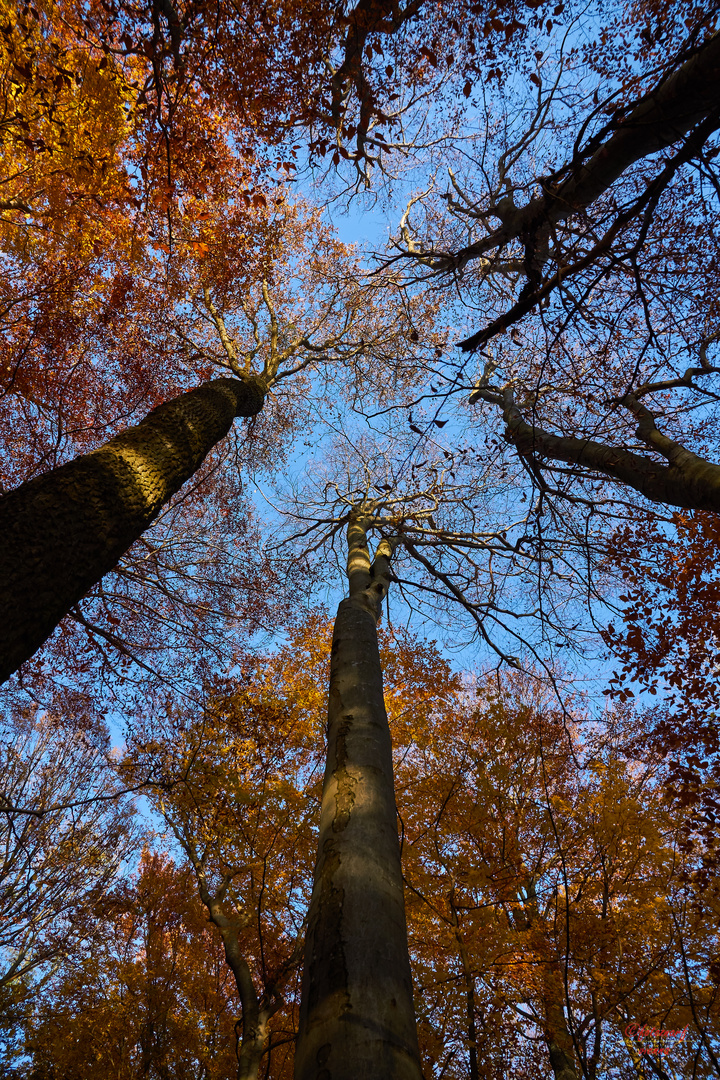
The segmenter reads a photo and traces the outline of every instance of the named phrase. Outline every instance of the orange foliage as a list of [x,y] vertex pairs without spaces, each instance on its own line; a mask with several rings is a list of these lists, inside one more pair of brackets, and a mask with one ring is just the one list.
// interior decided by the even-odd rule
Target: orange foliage
[[608,552],[623,574],[622,624],[609,626],[602,637],[623,666],[611,681],[609,693],[619,700],[629,699],[638,690],[661,696],[659,704],[646,712],[644,742],[666,756],[669,782],[675,796],[695,806],[706,841],[713,847],[720,808],[716,795],[720,764],[720,737],[715,717],[720,704],[717,675],[720,658],[720,582],[717,571],[717,552],[720,539],[720,526],[715,515],[700,512],[673,514],[672,523],[661,524],[649,518],[615,533]]
[[[702,891],[701,860],[681,846],[688,813],[667,801],[657,764],[636,756],[636,717],[626,708],[593,723],[578,710],[562,710],[530,681],[518,675],[469,682],[454,673],[432,645],[389,630],[380,633],[386,700],[393,738],[409,932],[424,1068],[451,1078],[495,1077],[511,1063],[518,1076],[548,1075],[550,1045],[562,1047],[575,1071],[630,1070],[643,1042],[622,1036],[628,1023],[689,1029],[683,1053],[697,1050],[703,1038],[713,1038],[720,1004],[714,963],[720,902],[716,888]],[[60,1062],[65,1054],[85,1054],[84,1076],[114,1048],[127,1047],[127,1078],[136,1076],[149,1015],[166,1017],[143,1052],[175,1075],[205,1053],[211,1034],[223,1062],[233,1024],[242,1017],[239,996],[221,956],[218,930],[228,925],[247,966],[266,1027],[261,1075],[290,1080],[299,995],[299,951],[315,852],[331,626],[322,615],[309,615],[273,655],[245,658],[240,675],[206,682],[203,709],[191,709],[185,701],[145,701],[144,723],[131,732],[122,774],[127,780],[153,779],[148,797],[169,828],[168,837],[186,860],[180,870],[146,855],[139,883],[101,903],[88,939],[97,942],[64,967],[30,1023],[36,1060]],[[134,942],[153,931],[158,950],[151,980],[148,956]],[[190,896],[199,885],[212,898],[204,907]]]
[[235,1071],[235,1003],[218,936],[208,927],[187,869],[177,869],[167,857],[144,851],[136,877],[98,902],[85,945],[52,983],[52,989],[26,1032],[25,1052],[33,1055],[33,1076],[43,1080],[56,1076],[81,1076],[90,1080],[130,1080],[141,1076],[188,1078],[201,1075],[211,1080],[224,1080]]
[[718,897],[697,893],[698,859],[685,861],[679,850],[686,814],[668,804],[655,766],[627,758],[625,748],[632,745],[635,719],[631,714],[609,716],[603,725],[587,725],[582,716],[564,715],[519,676],[484,680],[471,699],[465,693],[448,712],[436,714],[427,748],[405,757],[398,773],[405,828],[404,853],[411,949],[415,964],[421,1036],[428,1061],[451,1077],[467,1076],[467,1056],[476,1051],[475,1076],[492,1077],[511,1059],[521,1077],[546,1072],[550,1046],[561,1047],[578,1075],[595,1075],[600,1067],[630,1067],[633,1055],[622,1034],[627,1022],[660,1022],[667,1027],[695,1026],[693,1046],[718,1024],[718,986],[708,972],[717,940]]

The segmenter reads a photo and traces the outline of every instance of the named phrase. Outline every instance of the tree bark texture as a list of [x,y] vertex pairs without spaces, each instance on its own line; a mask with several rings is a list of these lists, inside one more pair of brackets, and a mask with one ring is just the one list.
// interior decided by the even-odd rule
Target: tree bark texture
[[237,1055],[238,1065],[237,1080],[257,1080],[261,1062],[267,1043],[270,1010],[261,1008],[255,989],[249,967],[240,949],[237,928],[232,926],[232,920],[225,918],[219,920],[211,915],[212,921],[219,927],[222,937],[226,961],[233,973],[242,1008],[241,1033]]
[[98,449],[44,475],[34,478],[0,499],[0,682],[6,679],[45,642],[59,622],[95,582],[116,565],[121,556],[152,522],[162,507],[198,468],[211,448],[228,432],[235,417],[256,415],[264,403],[264,389],[257,380],[216,379],[157,408],[138,425],[117,436]]
[[394,792],[391,741],[384,701],[373,592],[355,593],[350,563],[351,599],[341,602],[336,619],[332,649],[327,758],[314,889],[309,914],[295,1070],[296,1080],[422,1080],[414,1013]]

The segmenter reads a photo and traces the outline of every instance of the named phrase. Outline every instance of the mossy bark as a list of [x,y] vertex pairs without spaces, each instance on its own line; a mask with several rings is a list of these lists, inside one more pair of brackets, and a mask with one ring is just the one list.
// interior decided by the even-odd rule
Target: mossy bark
[[122,555],[153,521],[162,507],[196,471],[212,447],[228,432],[236,416],[253,416],[261,410],[265,391],[257,380],[217,379],[158,407],[140,423],[94,451],[20,486],[0,499],[0,682],[6,679],[43,644],[63,617],[102,576],[116,565]]

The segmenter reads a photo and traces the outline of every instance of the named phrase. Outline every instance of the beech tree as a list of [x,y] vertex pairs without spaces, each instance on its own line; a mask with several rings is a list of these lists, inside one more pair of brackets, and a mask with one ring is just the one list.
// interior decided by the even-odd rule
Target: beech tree
[[[220,458],[211,449],[242,409],[259,416],[238,460],[284,466],[283,447],[323,409],[350,458],[358,441],[344,402],[375,426],[384,411],[389,452],[357,481],[358,465],[316,492],[312,537],[294,561],[295,581],[349,527],[348,597],[338,612],[331,684],[329,747],[318,863],[309,919],[297,1072],[420,1073],[404,918],[391,754],[375,625],[386,590],[420,598],[457,637],[461,606],[473,631],[504,663],[530,670],[529,653],[557,685],[562,679],[551,652],[560,644],[582,652],[598,613],[613,595],[619,564],[607,535],[651,500],[689,509],[717,509],[712,452],[718,270],[709,243],[717,224],[717,40],[713,10],[647,2],[620,13],[613,29],[624,48],[580,41],[568,9],[562,47],[550,35],[563,6],[359,2],[354,6],[164,5],[147,11],[121,4],[62,9],[62,41],[52,50],[52,17],[26,14],[19,30],[5,33],[7,71],[20,65],[23,111],[6,125],[14,157],[3,202],[11,283],[5,312],[8,437],[5,473],[17,491],[3,497],[15,535],[15,564],[34,554],[49,518],[48,548],[8,598],[13,648],[7,672],[27,657],[65,613],[103,647],[136,661],[127,639],[138,592],[156,588],[165,615],[184,588],[196,613],[221,590],[196,584],[196,548],[174,565],[159,556],[162,541],[123,555],[210,451],[203,484]],[[499,860],[513,879],[509,895],[485,894],[511,914],[492,928],[526,972],[526,988],[496,995],[493,1015],[532,1024],[557,1075],[594,1074],[618,989],[587,972],[581,940],[575,966],[558,950],[556,931],[586,917],[594,927],[598,900],[584,882],[616,841],[575,829],[564,819],[587,906],[550,924],[522,858]],[[432,175],[402,215],[394,257],[373,279],[333,272],[332,244],[315,263],[306,240],[287,257],[289,211],[280,210],[292,173],[326,159],[325,191],[356,193],[362,186]],[[238,863],[218,849],[216,836],[197,838],[197,807],[169,790],[167,805],[207,910],[221,932],[248,1023],[239,1051],[244,1075],[254,1074],[271,1040],[277,985],[243,955],[228,899]],[[460,884],[436,905],[462,971],[469,1068],[481,1071],[472,951]],[[714,1011],[713,991],[702,982],[706,938],[695,958],[685,933],[670,937],[666,918],[657,937],[680,944],[688,1007]],[[90,118],[79,137],[88,158],[63,156],[55,178],[45,143],[58,116],[58,148],[78,98]],[[164,406],[137,428],[96,449],[125,420],[217,373],[233,375]],[[466,354],[484,348],[481,362],[449,355],[436,315],[444,306],[448,322],[467,322]],[[213,644],[232,622],[232,588],[220,605],[207,604]],[[149,644],[161,624],[146,599],[142,648],[174,651],[175,639]],[[569,763],[557,785],[592,820],[592,798],[577,794]],[[196,791],[211,819],[213,800],[241,825],[208,778]],[[175,418],[200,402],[208,433]],[[603,796],[610,801],[632,785],[622,767]],[[182,467],[168,451],[167,426],[189,452]],[[491,1061],[508,1060],[507,1026],[501,1043],[486,1044]],[[25,124],[39,154],[35,172],[26,167]],[[163,521],[181,533],[187,519],[174,503]],[[78,207],[64,237],[52,184],[60,207]],[[88,505],[85,477],[99,472],[97,500]],[[310,317],[306,308],[326,286],[330,302]],[[113,606],[125,587],[131,596],[116,627]],[[477,783],[488,805],[498,793],[483,775]],[[651,868],[659,881],[669,860],[664,848]],[[276,387],[287,374],[297,388],[284,399]],[[124,560],[108,592],[97,581]],[[368,529],[381,539],[373,562],[367,548]],[[566,813],[545,799],[551,827]],[[452,1050],[443,1046],[437,1069],[451,1068]],[[147,499],[146,463],[159,461]],[[67,562],[59,564],[57,534],[68,544]],[[224,664],[238,658],[238,642],[230,641]],[[518,616],[535,621],[531,633],[518,629]],[[485,130],[470,132],[481,107]],[[215,491],[238,491],[225,476]],[[128,484],[129,458],[140,469]]]
[[178,845],[209,923],[214,928],[235,986],[231,1007],[235,1016],[237,1080],[255,1080],[264,1055],[283,1061],[294,1038],[292,999],[302,950],[313,815],[316,805],[317,713],[302,700],[301,682],[284,669],[284,656],[268,657],[266,670],[249,658],[242,681],[220,680],[208,687],[204,710],[197,714],[181,706],[160,707],[134,731],[123,775],[151,773],[162,780],[150,797]]
[[[306,557],[315,554],[326,568],[330,557],[330,546],[348,526],[350,599],[343,604],[352,607],[354,573],[359,594],[354,606],[368,607],[377,620],[379,609],[371,597],[384,598],[392,575],[407,594],[412,587],[416,593],[428,588],[427,579],[417,575],[411,581],[406,569],[414,562],[417,570],[425,571],[436,584],[429,591],[437,594],[443,585],[442,599],[460,599],[470,611],[474,606],[467,585],[465,595],[441,567],[458,552],[469,552],[468,562],[493,549],[493,541],[502,552],[497,520],[491,533],[482,533],[476,516],[471,527],[464,533],[458,528],[451,532],[443,522],[445,500],[451,515],[476,505],[477,491],[463,492],[463,481],[454,476],[440,478],[443,452],[433,454],[428,436],[422,448],[428,458],[413,468],[412,477],[399,480],[376,442],[369,448],[350,439],[337,441],[344,449],[334,467],[326,462],[309,478],[308,491],[297,496],[292,537]],[[346,655],[352,659],[346,665],[343,632],[347,614],[341,607],[336,625],[337,636],[333,661],[334,678],[340,679],[346,671],[349,704],[343,707],[343,698],[339,690],[334,701],[331,689],[329,712],[328,754],[324,802],[324,827],[321,831],[314,898],[311,905],[304,982],[304,1009],[310,1019],[314,993],[319,1000],[316,1006],[318,1016],[322,1016],[322,1027],[318,1023],[315,1043],[308,1040],[308,1051],[304,1048],[303,1012],[298,1041],[298,1070],[312,1069],[320,1046],[351,1045],[354,1035],[343,1034],[344,1013],[337,1008],[339,984],[352,1001],[351,991],[355,979],[371,981],[377,998],[352,1009],[354,1024],[367,1014],[366,1027],[373,1032],[382,1031],[381,1022],[388,1012],[378,991],[383,987],[382,968],[371,946],[379,920],[375,917],[370,928],[363,923],[371,871],[358,874],[361,886],[353,879],[353,858],[363,866],[365,837],[358,826],[354,833],[345,829],[345,818],[364,805],[358,792],[369,790],[384,776],[384,790],[392,791],[392,780],[379,757],[369,780],[365,780],[369,738],[355,751],[349,739],[364,711],[373,716],[380,705],[369,706],[359,693],[368,694],[381,673],[377,665],[377,650],[371,634],[354,625]],[[517,930],[522,925],[530,936],[521,949],[537,948],[536,963],[541,971],[531,1012],[521,1011],[521,1015],[538,1026],[556,1076],[594,1075],[598,1068],[604,1038],[609,1025],[612,1041],[622,1034],[610,1017],[626,991],[619,989],[616,1001],[606,985],[603,991],[609,995],[601,1010],[597,1002],[601,991],[594,986],[588,993],[594,1004],[577,1007],[586,1010],[578,1023],[581,1036],[575,1031],[570,994],[566,981],[576,982],[580,976],[563,966],[561,954],[545,940],[534,884],[518,884],[518,910],[512,909],[510,923]],[[542,744],[552,747],[567,737],[563,729],[562,715],[556,717],[554,733],[541,737],[539,751],[535,742],[542,719],[532,720],[527,711],[517,721],[532,743],[532,753],[539,754],[539,782],[552,788],[556,781],[549,777]],[[714,990],[703,985],[702,964],[700,960],[692,973],[686,969],[687,995],[684,1001],[703,1001],[703,1008],[714,1008]],[[452,895],[445,926],[455,927],[454,933],[466,971],[465,980],[468,1000],[475,992],[469,972],[467,954],[459,927],[460,917]],[[662,854],[663,869],[658,871],[661,878],[673,863],[677,849],[682,845],[682,828],[693,826],[689,818],[681,825],[682,811],[678,811],[669,848]],[[343,983],[329,983],[329,976],[340,979],[330,960],[334,938],[330,930],[334,922],[343,926]],[[371,527],[383,538],[373,565],[367,550],[367,532]],[[392,931],[385,929],[382,936],[398,950],[404,946],[403,929],[396,924]],[[473,776],[472,791],[483,791],[479,812],[493,801],[481,778]],[[564,763],[568,783],[574,792],[573,768],[576,764],[571,745]],[[472,845],[464,854],[462,875],[481,857]],[[396,456],[408,439],[395,431],[387,437]],[[518,1002],[504,997],[497,1005],[498,1015],[512,1014]],[[674,909],[666,914],[662,933],[672,937],[676,928]],[[509,564],[517,560],[518,545],[502,535]],[[592,820],[592,813],[583,795],[577,821]],[[359,888],[365,900],[358,913],[350,903],[354,888]],[[686,951],[695,932],[685,925],[679,946]],[[375,826],[372,859],[379,859],[381,827]],[[561,815],[550,801],[548,827],[552,831]],[[346,811],[346,771],[355,783],[350,789],[354,798]],[[666,988],[671,1001],[679,1001],[684,991],[677,985]],[[418,830],[432,833],[426,813],[423,805]],[[562,847],[558,865],[565,874],[570,855]],[[703,1047],[709,1037],[703,1022],[696,1028]],[[653,797],[663,802],[662,788],[654,773],[652,783],[657,785]],[[558,777],[556,790],[559,807],[564,797],[563,783]],[[442,806],[452,793],[454,781],[438,798]],[[332,901],[342,890],[343,905],[339,915]],[[383,805],[379,795],[371,801],[371,807],[379,814]],[[628,842],[634,859],[638,854],[637,836]],[[498,946],[499,928],[491,930],[491,947]],[[474,1012],[472,1029],[468,1028],[470,1042],[477,1042]],[[620,1055],[637,1051],[635,1044],[623,1045]],[[323,993],[328,998],[324,1016],[320,1011]],[[457,845],[455,839],[447,841],[454,858]],[[441,730],[438,741],[445,746],[449,738]],[[525,759],[519,772],[526,777],[529,766]],[[412,458],[412,445],[404,459],[405,469]],[[343,873],[343,847],[347,845],[346,868]],[[342,812],[342,828],[332,826]],[[593,852],[590,861],[597,857],[602,862],[606,855]],[[508,656],[517,666],[528,661]],[[352,1051],[353,1067],[357,1067],[358,1052]],[[381,725],[382,710],[377,713],[376,728]],[[460,742],[461,752],[466,753],[467,739]],[[373,1041],[365,1035],[364,1046],[371,1046]],[[319,490],[324,492],[324,499],[312,496]],[[603,971],[608,961],[606,956],[599,964]],[[384,881],[392,880],[389,871],[385,870]],[[479,934],[479,927],[472,927],[473,938]],[[360,755],[353,771],[354,753]],[[395,961],[393,969],[402,972],[400,965]],[[392,553],[394,569],[390,570],[389,560]],[[376,1045],[373,1052],[380,1055],[382,1049]],[[438,875],[437,869],[429,871],[430,877]],[[474,1055],[475,1067],[479,1069],[478,1056]],[[522,527],[522,522],[514,522],[513,528]],[[614,796],[604,795],[612,805]],[[495,810],[487,810],[494,821]],[[678,896],[683,892],[678,879]],[[593,913],[588,920],[595,927]],[[384,813],[388,821],[393,811]],[[684,900],[678,899],[679,907],[683,908]],[[640,979],[651,978],[648,971]],[[493,868],[493,874],[505,875]],[[545,871],[538,871],[538,881]],[[611,939],[615,929],[608,929]],[[308,1018],[308,1032],[313,1031]],[[442,1007],[451,1008],[446,1000]],[[479,851],[485,852],[485,841]]]
[[214,444],[226,434],[236,415],[253,416],[262,408],[265,387],[257,380],[225,380],[216,380],[158,409],[137,427],[111,440],[102,448],[27,483],[0,501],[0,526],[8,541],[3,549],[3,636],[0,646],[3,658],[2,677],[6,678],[43,643],[64,615],[118,560],[158,514],[159,510],[196,470]]
[[385,707],[376,625],[387,589],[392,543],[384,539],[370,559],[363,507],[359,506],[349,520],[347,573],[349,596],[341,602],[335,622],[331,659],[326,767],[313,892],[308,917],[302,999],[296,1056],[296,1077],[315,1076],[319,1064],[334,1076],[368,1076],[382,1074],[412,1078],[421,1076],[409,965],[393,777],[391,740]]
[[[178,134],[185,123],[187,132],[197,129],[201,115],[199,103],[212,87],[216,91],[215,73],[206,70],[200,53],[189,63],[190,48],[200,41],[206,13],[189,8],[183,12],[137,22],[137,13],[124,38],[112,21],[116,14],[94,12],[82,29],[74,17],[65,27],[69,57],[71,39],[84,42],[83,63],[110,71],[128,106],[126,126],[118,127],[111,146],[119,176],[122,171],[122,157],[131,133],[136,138],[143,182],[141,207],[135,207],[138,197],[128,179],[122,187],[122,220],[117,224],[118,236],[123,228],[126,241],[132,231],[132,240],[114,260],[119,272],[122,258],[124,274],[103,275],[112,285],[110,296],[117,308],[119,290],[126,289],[127,269],[133,269],[150,250],[166,254],[170,260],[176,247],[183,245],[202,262],[212,247],[211,231],[204,228],[205,202],[223,203],[215,180],[219,166],[231,164],[233,197],[260,208],[268,196],[256,187],[269,160],[266,153],[256,172],[238,161],[237,148],[240,137],[250,159],[250,144],[260,154],[258,139],[242,127],[237,115],[250,105],[247,76],[239,83],[231,105],[212,121],[214,142],[219,148],[200,185],[191,186],[191,148],[186,134],[182,140]],[[422,4],[412,4],[390,15],[386,5],[362,4],[335,23],[329,12],[312,9],[306,21],[290,32],[285,12],[261,29],[269,51],[282,40],[292,40],[293,54],[304,59],[298,68],[293,68],[287,81],[252,66],[257,86],[268,84],[268,117],[273,108],[277,132],[269,120],[262,125],[266,149],[274,145],[273,140],[302,124],[331,126],[342,149],[344,141],[355,139],[354,164],[366,166],[372,153],[383,168],[404,145],[403,140],[393,144],[378,134],[377,127],[383,123],[399,130],[412,114],[422,116],[422,100],[432,89],[463,98],[472,92],[472,80],[463,83],[462,94],[455,80],[469,78],[471,72],[488,63],[498,37],[530,34],[531,27],[509,11],[506,19],[490,18],[483,29],[486,36],[488,56],[474,57],[473,35],[462,20],[464,5],[447,5],[424,26],[418,15],[429,12]],[[714,63],[712,36],[688,58],[679,54],[672,72],[662,77],[657,88],[640,110],[650,108],[650,121],[642,127],[648,141],[634,146],[633,152],[646,153],[666,145],[669,127],[677,133],[712,115],[712,80],[705,78]],[[612,179],[616,179],[630,160],[623,150],[638,119],[627,101],[623,107],[627,114],[612,123],[599,158],[593,158],[593,179],[570,200],[570,189],[563,188],[551,210],[534,202],[528,220],[550,215],[556,225],[565,221],[558,207],[569,199],[577,210],[584,210]],[[379,77],[379,58],[383,49],[382,41],[397,52],[396,61],[410,74],[411,99],[390,115],[380,104],[389,84]],[[312,113],[305,96],[300,110],[293,113],[291,87],[299,77],[319,80],[324,57],[332,74],[326,115]],[[216,28],[216,36],[222,58],[218,71],[237,76],[237,48],[232,55],[227,42],[238,45],[239,24],[226,15],[222,23],[225,39]],[[515,161],[532,144],[533,137],[546,130],[553,121],[548,112],[553,100],[541,91],[541,114],[535,127],[511,156]],[[531,245],[528,222],[519,218],[508,232],[494,238],[493,243],[511,243],[515,234],[528,250]],[[48,60],[37,49],[31,56],[39,82],[50,77],[42,66]],[[432,46],[418,46],[423,34],[432,36],[445,21],[445,38],[432,39]],[[330,143],[324,135],[312,142],[313,153],[327,153]],[[21,41],[12,37],[8,42],[8,63],[15,63],[15,52],[21,49]],[[672,110],[680,95],[682,89],[688,112],[676,117]],[[506,190],[511,162],[506,154],[499,167]],[[447,54],[444,66],[438,59],[440,46],[449,47],[452,42],[459,56]],[[448,203],[456,216],[473,218],[474,211],[465,213],[457,199]],[[162,154],[163,147],[170,163],[168,176],[161,180]],[[43,38],[39,29],[29,23],[27,41]],[[663,111],[665,127],[652,120],[652,109]],[[447,269],[440,256],[429,264],[433,271]],[[413,68],[410,58],[417,47],[424,60]],[[613,162],[601,173],[598,163],[603,154]],[[700,20],[694,30],[696,36],[706,32],[707,24]],[[13,383],[21,391],[24,376],[18,370]],[[8,221],[21,227],[17,206]],[[356,102],[360,109],[356,124],[349,119]],[[254,25],[256,14],[251,5],[246,14]],[[636,81],[622,89],[627,100]],[[409,253],[425,263],[422,251],[414,250]],[[128,226],[128,214],[133,214],[137,210],[132,230]],[[460,256],[458,264],[467,265],[471,254]],[[638,393],[644,394],[653,383],[644,382]],[[576,172],[584,155],[578,150],[578,161],[573,160]],[[166,133],[156,146],[154,140],[160,129]],[[481,388],[487,395],[494,392],[492,385]],[[490,211],[503,199],[490,200]],[[284,162],[285,173],[292,172],[289,161]],[[516,268],[530,262],[515,259]],[[31,95],[31,81],[22,84]],[[525,187],[532,187],[532,180],[522,179]],[[539,15],[531,23],[536,33]],[[28,342],[17,342],[21,352]],[[28,262],[25,252],[19,265]],[[503,203],[503,213],[509,213],[508,205]],[[63,183],[69,181],[62,169]],[[171,148],[172,138],[180,141]],[[682,151],[687,156],[689,143]],[[329,59],[337,54],[339,62]]]
[[[129,344],[136,349],[140,318],[164,346],[206,370],[227,371],[233,378],[213,381],[158,408],[141,424],[81,458],[34,479],[2,499],[3,526],[8,537],[3,573],[7,581],[3,673],[6,677],[41,644],[68,611],[84,626],[96,620],[76,612],[77,601],[116,564],[229,429],[236,415],[256,416],[270,392],[275,427],[258,428],[245,453],[267,465],[282,459],[282,445],[302,416],[302,398],[315,378],[319,396],[345,374],[317,374],[322,367],[349,365],[356,379],[378,379],[394,365],[414,326],[432,320],[432,307],[417,299],[407,307],[387,306],[380,284],[361,282],[352,256],[315,214],[287,207],[276,210],[272,225],[254,222],[262,244],[258,268],[246,265],[240,279],[234,253],[221,248],[210,254],[211,244],[229,243],[239,228],[249,228],[244,210],[232,221],[219,219],[205,224],[208,253],[178,258],[173,266],[174,278],[166,305],[146,307],[149,293],[137,288]],[[409,370],[414,363],[412,342],[403,363]],[[106,641],[116,637],[111,627],[104,630]],[[272,254],[280,235],[284,241],[282,249]]]
[[[707,595],[712,595],[712,521],[702,511],[717,512],[716,351],[717,101],[700,71],[717,63],[717,9],[688,13],[684,29],[656,23],[645,36],[646,57],[618,79],[607,56],[595,67],[596,81],[583,82],[596,62],[567,58],[571,79],[539,55],[536,101],[498,135],[484,134],[483,170],[453,161],[447,188],[411,201],[396,242],[413,275],[440,289],[445,282],[461,293],[471,330],[460,344],[466,353],[482,353],[475,375],[468,366],[435,365],[430,391],[439,405],[449,390],[466,386],[477,412],[476,437],[464,445],[485,445],[505,463],[515,453],[514,480],[523,481],[532,512],[508,538],[537,556],[534,591],[546,629],[564,647],[580,651],[585,634],[578,608],[558,621],[557,599],[584,559],[589,606],[596,625],[608,622],[615,591],[620,611],[602,638],[622,659],[623,675],[609,686],[622,700],[632,694],[631,677],[663,700],[651,711],[646,743],[668,755],[666,778],[675,797],[693,803],[699,816],[686,829],[703,828],[709,864],[716,813],[712,791],[717,742],[707,673],[715,663]],[[472,554],[451,579],[459,600],[483,614]],[[433,413],[414,411],[413,424],[428,439]],[[645,63],[661,41],[668,50],[658,66]],[[691,512],[663,516],[663,506]],[[446,536],[457,543],[456,523]]]
[[[330,629],[325,620],[310,616],[281,651],[261,660],[245,657],[242,680],[218,680],[206,687],[205,709],[194,714],[184,705],[159,705],[134,733],[123,773],[155,774],[159,785],[150,796],[170,827],[197,880],[198,893],[223,941],[227,962],[236,982],[239,1010],[238,1077],[256,1076],[265,1054],[280,1076],[294,1054],[297,1069],[312,1069],[317,1013],[322,1017],[321,1036],[339,1047],[356,1044],[349,1068],[358,1068],[358,1060],[398,1059],[402,1067],[419,1069],[400,874],[388,715],[383,704],[375,603],[366,585],[367,539],[361,518],[350,527],[351,600],[343,603],[333,636],[345,643],[330,659]],[[423,700],[426,713],[432,708],[435,653],[401,640],[392,643],[384,634],[381,649],[388,671],[388,710],[393,723]],[[331,675],[330,702],[342,692],[342,709],[331,706],[331,755],[346,740],[345,770],[352,788],[340,811],[349,818],[338,842],[332,831],[339,771],[332,755],[327,759],[319,842],[321,855],[313,880],[323,748],[320,738],[328,699],[328,661]],[[353,995],[356,1036],[344,1034],[343,996]],[[302,1003],[297,983],[306,923],[309,927]],[[348,949],[344,964],[326,966],[327,951],[337,957],[339,932]],[[363,675],[372,664],[377,677],[372,698]],[[348,906],[327,904],[341,888]],[[373,1022],[383,1024],[380,1036],[366,1039]],[[377,819],[379,815],[385,846],[377,851]],[[381,803],[368,824],[367,806]],[[359,620],[365,630],[361,641],[354,640]],[[368,922],[366,906],[372,900],[373,921]],[[353,719],[348,720],[347,707],[353,700]],[[344,980],[342,993],[331,980]]]
[[[295,170],[298,146],[279,149],[283,139],[300,121],[308,125],[317,116],[305,96],[346,24],[321,3],[301,23],[294,19],[292,4],[269,19],[251,3],[242,15],[220,9],[208,24],[204,8],[149,14],[117,7],[47,13],[29,6],[3,32],[3,92],[9,107],[3,133],[7,153],[1,206],[7,261],[4,358],[5,404],[12,431],[10,461],[4,472],[12,484],[98,439],[103,422],[116,428],[121,413],[133,413],[144,400],[152,405],[210,373],[212,362],[176,317],[170,366],[181,378],[168,380],[157,355],[149,365],[146,349],[158,346],[157,319],[168,300],[181,307],[198,288],[226,351],[222,365],[241,375],[253,399],[240,404],[241,386],[197,443],[193,454],[175,470],[160,465],[157,490],[144,509],[110,524],[107,504],[116,500],[117,479],[99,478],[101,458],[117,472],[119,443],[58,479],[62,504],[71,486],[95,467],[95,493],[78,494],[84,510],[100,499],[83,524],[76,514],[64,557],[52,541],[20,574],[21,604],[8,589],[9,612],[27,611],[25,625],[8,628],[14,646],[4,645],[3,679],[37,648],[58,621],[152,521],[163,504],[195,469],[235,414],[255,415],[277,371],[261,367],[256,382],[223,327],[228,288],[242,305],[241,282],[262,279],[273,293],[268,259],[279,238],[274,207],[284,200],[276,191],[269,211],[269,190]],[[28,552],[28,534],[37,539],[31,515],[18,495],[5,504],[16,558]],[[290,324],[269,329],[285,361],[306,345]],[[29,500],[51,498],[46,510],[64,533],[47,481],[28,491]],[[381,25],[386,12],[368,10],[369,27],[392,35],[413,13],[410,9],[394,26]],[[318,361],[338,344],[329,334],[308,344]],[[168,408],[129,438],[135,449],[161,417],[168,422]],[[94,552],[86,530],[118,533]],[[265,225],[259,253],[249,257],[247,239],[262,232]],[[266,44],[259,49],[256,34],[248,51],[248,19]],[[354,340],[370,346],[367,323]],[[288,45],[297,62],[286,80]],[[228,246],[245,240],[242,261]],[[223,58],[217,69],[202,41]],[[31,448],[17,452],[25,426]],[[68,588],[64,595],[51,596],[66,575]],[[86,332],[89,307],[99,321]],[[255,322],[252,356],[261,348]],[[147,448],[146,458],[158,458],[158,445]],[[74,567],[68,572],[67,553],[74,549]],[[171,353],[167,333],[160,352]],[[269,61],[280,50],[282,66]],[[36,601],[26,598],[30,580]],[[189,268],[196,280],[182,283]]]

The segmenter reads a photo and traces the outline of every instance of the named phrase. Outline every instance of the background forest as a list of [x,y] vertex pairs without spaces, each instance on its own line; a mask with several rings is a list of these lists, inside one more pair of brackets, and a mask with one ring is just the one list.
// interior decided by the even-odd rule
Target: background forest
[[720,359],[720,4],[709,0],[0,0],[0,678],[0,1075],[15,1080],[358,1080],[366,1076],[416,1080],[639,1080],[720,1076],[719,848],[720,462],[717,437]]

